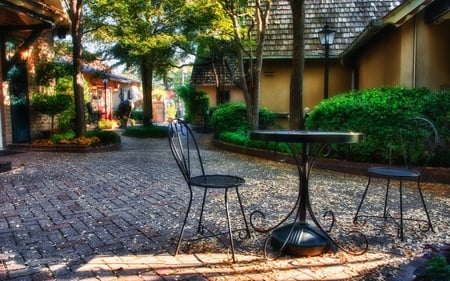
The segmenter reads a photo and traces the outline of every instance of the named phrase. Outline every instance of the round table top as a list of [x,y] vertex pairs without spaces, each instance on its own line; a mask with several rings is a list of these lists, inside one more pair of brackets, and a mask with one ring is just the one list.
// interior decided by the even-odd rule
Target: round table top
[[362,133],[354,132],[339,132],[317,131],[291,130],[256,130],[250,132],[250,138],[256,140],[275,141],[282,142],[315,143],[356,143],[362,141],[364,136]]

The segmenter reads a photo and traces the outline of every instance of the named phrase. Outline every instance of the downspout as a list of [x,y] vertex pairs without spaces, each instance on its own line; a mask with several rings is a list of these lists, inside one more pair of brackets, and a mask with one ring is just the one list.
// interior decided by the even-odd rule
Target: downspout
[[414,28],[413,33],[413,60],[412,79],[412,83],[411,87],[414,88],[416,88],[417,83],[416,79],[417,81],[417,17],[414,17],[414,21],[413,28]]

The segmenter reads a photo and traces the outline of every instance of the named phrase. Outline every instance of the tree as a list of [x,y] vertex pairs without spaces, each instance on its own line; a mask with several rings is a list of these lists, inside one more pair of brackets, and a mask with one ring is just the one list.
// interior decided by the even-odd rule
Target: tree
[[250,0],[252,1],[242,0],[238,1],[234,0],[219,0],[222,4],[225,11],[231,20],[234,32],[234,41],[236,45],[237,61],[237,71],[239,76],[237,83],[243,93],[247,108],[247,117],[253,129],[257,128],[259,124],[259,108],[261,85],[261,74],[263,63],[263,52],[266,35],[266,30],[270,15],[272,4],[272,0]]
[[195,18],[201,9],[193,10],[191,1],[173,0],[131,0],[127,1],[105,0],[88,0],[91,15],[89,25],[94,32],[94,38],[110,46],[108,53],[128,67],[138,67],[141,76],[143,91],[143,100],[144,124],[150,124],[152,119],[152,83],[154,75],[165,76],[167,70],[175,66],[177,61],[187,53],[192,52],[194,39],[197,35],[196,30],[198,23]]
[[290,0],[292,14],[293,24],[293,67],[291,75],[290,90],[290,117],[289,126],[291,130],[300,129],[304,129],[303,106],[302,97],[304,62],[304,0]]
[[83,84],[82,63],[81,59],[82,53],[82,47],[83,27],[82,23],[83,11],[83,0],[64,0],[65,5],[71,22],[72,50],[72,57],[74,73],[73,74],[73,85],[75,108],[75,134],[78,136],[82,136],[86,133],[85,118],[85,110],[84,93]]

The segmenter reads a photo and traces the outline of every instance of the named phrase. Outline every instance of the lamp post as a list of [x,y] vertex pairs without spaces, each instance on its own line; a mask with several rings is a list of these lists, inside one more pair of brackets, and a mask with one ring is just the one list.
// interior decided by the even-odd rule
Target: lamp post
[[107,120],[108,116],[107,98],[107,87],[108,79],[103,79],[104,93],[105,98],[104,101],[105,120]]
[[333,43],[336,32],[335,30],[332,30],[327,22],[322,30],[318,32],[320,43],[325,49],[325,57],[324,78],[324,99],[328,99],[328,90],[329,62],[329,49],[330,47]]

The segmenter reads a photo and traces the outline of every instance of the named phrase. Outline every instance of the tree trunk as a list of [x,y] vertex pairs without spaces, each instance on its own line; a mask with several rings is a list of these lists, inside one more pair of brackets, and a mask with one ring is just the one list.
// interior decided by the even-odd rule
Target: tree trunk
[[82,27],[81,23],[82,15],[83,0],[70,0],[70,8],[69,15],[73,24],[71,26],[72,30],[73,56],[73,65],[74,69],[73,84],[74,93],[75,111],[75,134],[78,136],[82,136],[86,133],[85,118],[85,109],[84,94],[83,79],[81,58],[82,48]]
[[153,68],[153,60],[151,55],[147,54],[142,57],[141,66],[141,75],[143,91],[143,113],[144,115],[143,120],[143,124],[148,126],[152,124],[153,115],[152,104],[152,90]]
[[293,52],[292,59],[293,63],[291,76],[290,89],[290,114],[289,127],[291,130],[304,129],[303,108],[302,94],[303,82],[304,60],[304,0],[290,0],[293,22]]

